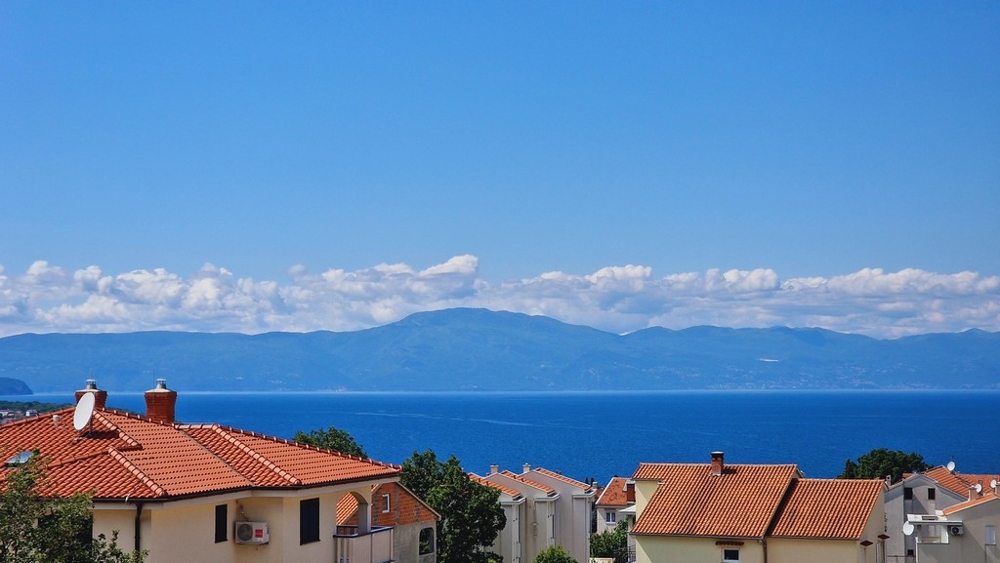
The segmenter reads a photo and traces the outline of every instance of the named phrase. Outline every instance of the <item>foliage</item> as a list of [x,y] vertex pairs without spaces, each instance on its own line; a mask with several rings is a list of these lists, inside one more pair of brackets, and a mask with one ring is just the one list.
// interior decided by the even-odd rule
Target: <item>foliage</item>
[[565,549],[558,545],[554,545],[540,552],[535,558],[533,563],[578,563]]
[[590,546],[590,557],[613,558],[617,561],[626,561],[628,554],[627,540],[630,522],[629,518],[623,518],[618,522],[613,530],[606,530],[600,533],[591,535]]
[[117,545],[117,531],[109,544],[103,534],[96,539],[90,537],[92,533],[91,497],[83,492],[64,498],[49,498],[41,496],[38,491],[45,488],[44,459],[36,452],[21,465],[6,474],[5,486],[0,493],[0,563],[36,563],[41,561],[63,563],[142,563],[146,552],[123,552]]
[[503,559],[498,555],[484,550],[492,545],[498,534],[506,526],[506,518],[499,503],[499,491],[471,480],[462,468],[458,459],[453,454],[446,463],[439,461],[432,450],[421,453],[416,452],[402,464],[401,483],[436,510],[442,518],[437,527],[437,550],[439,563],[500,563]]
[[921,455],[912,452],[908,454],[902,451],[894,451],[883,448],[877,448],[859,457],[856,462],[847,459],[844,472],[839,475],[838,479],[881,479],[889,477],[892,483],[902,479],[904,473],[910,473],[924,471],[930,468]]
[[298,430],[292,439],[297,442],[350,455],[366,458],[369,457],[364,450],[347,431],[331,426],[327,429],[312,430],[308,434]]

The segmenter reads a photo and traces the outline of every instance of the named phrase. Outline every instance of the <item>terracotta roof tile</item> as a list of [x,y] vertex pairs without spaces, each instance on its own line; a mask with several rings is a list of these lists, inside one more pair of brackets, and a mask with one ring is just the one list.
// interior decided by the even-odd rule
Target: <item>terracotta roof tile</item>
[[584,483],[555,472],[542,468],[534,468],[533,471],[563,482],[585,491],[590,491],[593,487]]
[[508,470],[504,470],[499,473],[500,474],[515,480],[542,491],[549,495],[556,493],[554,488],[523,477]]
[[969,490],[979,484],[983,486],[983,493],[989,493],[989,484],[995,479],[1000,481],[1000,475],[994,474],[963,474],[949,471],[946,467],[938,466],[924,472],[925,475],[937,481],[939,485],[961,496],[968,496]]
[[515,499],[522,496],[520,492],[501,483],[492,482],[483,477],[481,477],[473,473],[468,473],[469,478],[484,485],[498,490],[510,496]]
[[637,480],[653,479],[661,482],[638,518],[632,533],[639,535],[665,535],[758,538],[764,536],[792,479],[801,475],[795,465],[727,465],[722,475],[711,475],[711,464],[641,464],[633,478]]
[[999,498],[995,495],[991,491],[983,496],[957,504],[942,510],[942,514],[949,515],[964,510],[968,508],[996,500]]
[[599,496],[595,504],[602,507],[625,507],[629,505],[627,498],[626,489],[627,479],[622,477],[614,477],[602,491]]
[[168,498],[255,487],[276,488],[309,486],[398,476],[398,467],[310,447],[279,439],[216,425],[179,425],[153,422],[144,417],[100,408],[94,414],[92,427],[79,435],[72,426],[73,408],[55,411],[58,421],[49,414],[0,426],[0,455],[6,459],[21,451],[39,450],[47,460],[49,488],[55,494],[68,495],[78,491],[89,491],[98,499]]
[[774,537],[822,539],[860,539],[873,509],[884,490],[884,482],[880,480],[853,480],[801,479],[793,481],[788,498],[770,535]]

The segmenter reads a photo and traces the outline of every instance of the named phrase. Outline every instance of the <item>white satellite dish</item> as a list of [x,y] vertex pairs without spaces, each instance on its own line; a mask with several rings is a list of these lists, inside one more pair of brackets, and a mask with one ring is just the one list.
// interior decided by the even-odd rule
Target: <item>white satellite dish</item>
[[991,482],[990,486],[992,489],[996,489],[998,485],[998,483],[997,479],[993,479]]
[[975,486],[975,489],[977,494],[982,492],[983,487],[981,483],[977,483]]
[[75,409],[73,425],[76,431],[82,431],[91,421],[93,416],[95,405],[95,398],[93,393],[84,393],[80,399]]
[[956,466],[953,460],[949,461],[946,467],[947,468],[949,472],[954,472]]
[[907,536],[909,536],[913,534],[915,528],[913,524],[909,522],[905,522],[907,523],[904,523],[902,529],[903,533]]

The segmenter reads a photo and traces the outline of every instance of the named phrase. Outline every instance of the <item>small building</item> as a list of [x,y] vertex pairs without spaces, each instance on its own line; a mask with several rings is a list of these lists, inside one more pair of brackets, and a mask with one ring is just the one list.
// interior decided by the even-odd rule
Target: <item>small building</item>
[[596,489],[593,485],[584,483],[543,468],[533,468],[525,463],[522,473],[518,474],[492,466],[489,474],[483,478],[471,473],[471,478],[501,491],[501,503],[508,517],[507,527],[500,535],[494,547],[495,552],[504,556],[504,561],[511,563],[531,563],[541,551],[555,545],[561,546],[577,561],[589,560],[591,518]]
[[[45,456],[48,488],[39,493],[65,497],[83,491],[93,494],[93,535],[119,531],[119,546],[125,550],[148,550],[147,563],[273,563],[303,561],[350,561],[354,563],[380,563],[392,561],[392,528],[374,525],[370,505],[372,488],[398,482],[399,467],[215,424],[176,424],[174,417],[177,393],[167,388],[164,379],[146,393],[146,416],[141,416],[105,408],[107,396],[92,380],[77,395],[77,406],[0,426],[0,458],[11,461],[0,470],[4,480],[26,453],[36,451]],[[337,527],[336,508],[343,497],[351,497],[359,504],[357,525],[347,534]]]

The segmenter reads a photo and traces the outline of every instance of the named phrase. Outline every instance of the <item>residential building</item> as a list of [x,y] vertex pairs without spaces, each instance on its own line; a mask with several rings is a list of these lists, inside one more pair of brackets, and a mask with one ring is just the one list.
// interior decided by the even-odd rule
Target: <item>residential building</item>
[[[374,487],[372,491],[371,513],[373,525],[380,528],[393,528],[393,553],[397,563],[436,563],[436,524],[441,518],[437,512],[400,483],[384,483]],[[345,495],[337,505],[337,524],[340,531],[346,534],[353,532],[359,521],[358,509],[362,507],[353,496]]]
[[499,502],[503,510],[506,524],[494,542],[491,551],[500,555],[505,563],[531,563],[532,559],[524,559],[525,524],[528,520],[526,497],[517,490],[498,482],[491,482],[480,476],[470,473],[469,477],[479,483],[499,491]]
[[[988,485],[1000,477],[995,475],[963,474],[955,471],[954,463],[950,462],[947,466],[938,466],[922,473],[906,474],[902,480],[889,486],[885,494],[887,529],[890,537],[886,542],[887,563],[917,563],[917,544],[925,533],[930,541],[940,537],[941,528],[932,524],[918,527],[908,535],[903,533],[905,524],[915,516],[925,515],[936,516],[939,511],[991,493]],[[928,522],[935,521],[931,517]]]
[[630,479],[614,476],[605,487],[600,488],[595,500],[596,520],[596,526],[595,533],[614,530],[620,519],[626,518],[630,516],[634,517],[634,510],[628,510],[635,505],[635,483]]
[[[501,491],[501,502],[506,512],[517,514],[517,519],[508,519],[507,528],[502,532],[494,549],[503,556],[506,551],[505,561],[512,563],[530,563],[542,551],[553,545],[561,545],[575,560],[584,561],[589,559],[590,522],[596,490],[594,486],[566,477],[556,472],[541,468],[533,468],[526,463],[520,475],[506,470],[500,471],[498,466],[494,465],[487,477],[469,476]],[[515,545],[515,538],[521,538]]]
[[[596,528],[595,533],[609,532],[614,530],[622,521],[626,522],[627,529],[631,532],[631,524],[635,518],[635,484],[633,480],[616,476],[609,481],[607,486],[600,488],[596,496],[595,506],[596,518]],[[630,562],[635,560],[635,537],[629,533],[627,544]]]
[[[267,563],[349,560],[353,563],[379,563],[392,560],[392,528],[374,526],[370,506],[372,488],[398,482],[399,467],[215,424],[177,424],[174,419],[177,394],[159,379],[156,388],[146,392],[146,416],[141,416],[106,408],[107,393],[90,380],[86,389],[77,392],[77,406],[0,426],[0,457],[8,461],[0,471],[4,477],[35,450],[45,457],[48,487],[40,493],[65,497],[83,490],[93,495],[93,533],[109,536],[118,530],[120,548],[148,550],[147,563]],[[337,530],[336,507],[343,497],[352,497],[359,505],[357,526],[348,534]]]
[[883,493],[885,486],[882,480],[848,480],[806,479],[794,464],[773,465],[726,464],[723,452],[713,452],[709,464],[642,463],[635,473],[637,519],[632,531],[636,541],[636,557],[638,562],[684,561],[690,563],[791,563],[805,561],[816,563],[854,562],[880,563],[885,535]]

